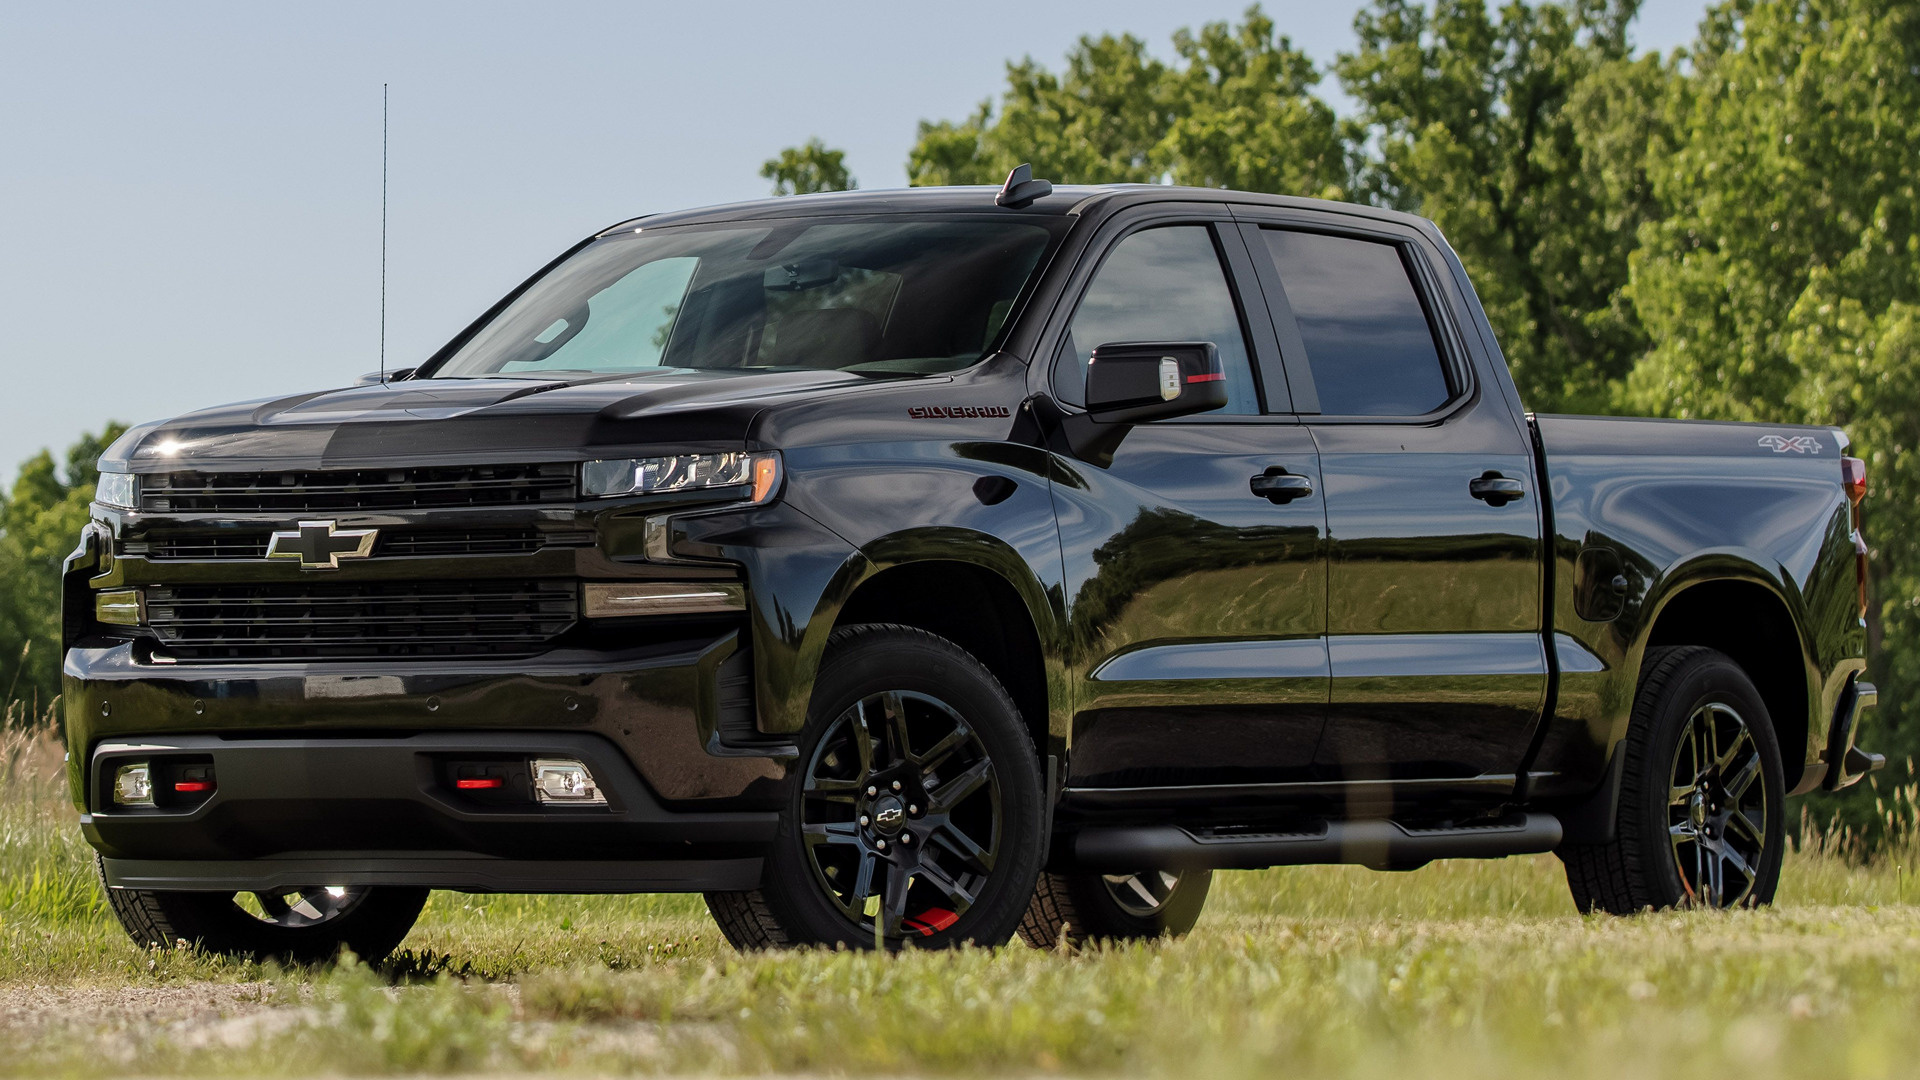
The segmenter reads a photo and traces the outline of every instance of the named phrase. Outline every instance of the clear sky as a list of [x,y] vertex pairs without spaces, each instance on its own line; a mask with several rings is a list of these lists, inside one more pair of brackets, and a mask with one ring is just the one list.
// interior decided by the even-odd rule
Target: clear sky
[[[1001,86],[1004,62],[1027,54],[1054,68],[1080,33],[1134,32],[1167,57],[1173,29],[1240,16],[1245,0],[1118,0],[1086,4],[643,3],[639,2],[216,4],[0,4],[0,482],[41,446],[62,447],[110,418],[139,422],[225,401],[336,386],[377,367],[380,276],[380,90],[391,83],[391,181],[387,355],[392,367],[417,363],[508,289],[578,238],[628,215],[766,195],[760,162],[814,134],[843,149],[862,187],[900,186],[918,119],[959,119]],[[1357,0],[1270,0],[1266,7],[1286,34],[1323,63],[1348,46]],[[1635,33],[1641,48],[1665,50],[1690,40],[1705,0],[1650,0]]]

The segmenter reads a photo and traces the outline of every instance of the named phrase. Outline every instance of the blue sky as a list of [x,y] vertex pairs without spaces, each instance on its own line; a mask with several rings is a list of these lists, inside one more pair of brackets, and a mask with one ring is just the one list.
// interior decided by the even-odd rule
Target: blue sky
[[[960,118],[1001,85],[1004,62],[1027,54],[1053,67],[1080,33],[1134,32],[1165,57],[1174,28],[1238,16],[1246,4],[1112,0],[1097,7],[1063,4],[554,3],[70,4],[0,6],[0,425],[0,481],[43,445],[58,449],[109,418],[140,422],[212,403],[335,386],[377,366],[379,314],[380,83],[393,87],[387,349],[394,367],[419,361],[513,285],[579,237],[624,216],[765,195],[757,167],[781,148],[816,135],[845,150],[862,187],[899,186],[918,119]],[[1358,0],[1267,3],[1266,8],[1295,43],[1323,62],[1348,45]],[[1705,3],[1655,0],[1639,20],[1636,42],[1663,51],[1690,40]]]

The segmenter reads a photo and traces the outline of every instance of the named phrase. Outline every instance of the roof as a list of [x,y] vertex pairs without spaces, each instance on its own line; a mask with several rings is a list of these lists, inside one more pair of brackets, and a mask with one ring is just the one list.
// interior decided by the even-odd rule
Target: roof
[[613,225],[602,233],[632,228],[772,218],[853,214],[934,213],[974,212],[1031,216],[1065,216],[1115,204],[1172,201],[1255,204],[1338,212],[1423,226],[1424,220],[1412,215],[1359,204],[1290,196],[1252,193],[1224,189],[1142,184],[1108,185],[1062,185],[1054,187],[1052,193],[1020,209],[1001,208],[993,201],[1000,188],[989,186],[926,187],[849,191],[778,197],[640,216]]

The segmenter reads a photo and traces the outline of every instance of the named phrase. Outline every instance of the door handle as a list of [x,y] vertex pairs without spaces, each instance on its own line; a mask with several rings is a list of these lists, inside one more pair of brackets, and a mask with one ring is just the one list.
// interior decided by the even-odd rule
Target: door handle
[[1253,494],[1266,498],[1274,504],[1284,504],[1296,499],[1312,495],[1314,490],[1311,479],[1305,476],[1288,473],[1283,467],[1275,466],[1250,479],[1250,489]]
[[1522,498],[1525,492],[1523,483],[1519,480],[1505,477],[1495,471],[1490,470],[1469,482],[1470,495],[1497,507]]

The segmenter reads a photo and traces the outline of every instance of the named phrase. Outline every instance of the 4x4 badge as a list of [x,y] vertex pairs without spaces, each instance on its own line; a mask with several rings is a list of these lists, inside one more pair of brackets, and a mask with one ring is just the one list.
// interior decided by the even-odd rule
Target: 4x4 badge
[[1808,453],[1819,454],[1823,445],[1812,435],[1786,436],[1775,434],[1769,434],[1758,437],[1758,445],[1778,453]]
[[370,557],[377,535],[378,529],[338,530],[335,520],[300,521],[295,530],[273,532],[266,554],[267,559],[298,560],[303,570],[337,570],[341,559]]

